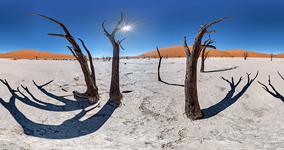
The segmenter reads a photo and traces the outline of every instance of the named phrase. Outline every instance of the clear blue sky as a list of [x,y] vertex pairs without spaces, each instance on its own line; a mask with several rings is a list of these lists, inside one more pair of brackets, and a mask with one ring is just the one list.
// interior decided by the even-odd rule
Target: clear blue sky
[[49,36],[46,33],[64,33],[60,26],[53,22],[42,17],[26,15],[29,13],[36,13],[48,16],[62,22],[69,30],[74,37],[82,39],[94,57],[107,56],[112,56],[112,47],[110,42],[105,35],[101,26],[102,22],[106,19],[105,27],[110,33],[120,19],[120,10],[123,10],[126,22],[135,21],[130,32],[121,32],[116,34],[117,40],[127,37],[122,43],[125,50],[121,50],[121,56],[135,56],[154,49],[157,47],[163,47],[183,45],[183,36],[188,36],[188,45],[192,45],[195,36],[200,26],[207,22],[207,24],[224,16],[234,18],[231,20],[225,20],[209,28],[212,30],[216,30],[219,34],[211,34],[211,37],[216,40],[215,46],[220,50],[227,50],[242,49],[256,52],[277,54],[284,53],[284,49],[282,45],[284,37],[284,1],[278,0],[190,0],[0,0],[0,53],[4,53],[17,50],[28,49],[59,53],[72,54],[65,46],[71,45],[64,38]]

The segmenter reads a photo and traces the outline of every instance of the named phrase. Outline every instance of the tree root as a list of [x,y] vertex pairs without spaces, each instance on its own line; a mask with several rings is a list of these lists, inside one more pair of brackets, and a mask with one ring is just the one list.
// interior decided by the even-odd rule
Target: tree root
[[97,103],[99,100],[99,96],[97,95],[91,94],[86,92],[84,93],[76,92],[78,91],[73,91],[74,96],[81,98],[86,99],[91,103]]

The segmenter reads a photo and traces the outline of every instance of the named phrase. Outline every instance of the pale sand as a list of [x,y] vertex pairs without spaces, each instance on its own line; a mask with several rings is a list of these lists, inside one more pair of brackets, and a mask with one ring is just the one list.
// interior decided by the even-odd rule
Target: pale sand
[[[184,116],[184,92],[185,58],[162,59],[161,72],[161,78],[167,83],[157,82],[157,71],[158,59],[137,59],[121,60],[120,69],[120,83],[121,91],[132,90],[132,92],[123,94],[122,106],[116,109],[111,106],[104,104],[107,102],[110,83],[111,67],[111,62],[105,62],[94,60],[97,83],[100,95],[100,108],[97,103],[91,106],[86,103],[77,103],[72,96],[61,98],[55,96],[70,95],[73,90],[85,91],[85,85],[78,61],[26,60],[16,60],[0,59],[0,79],[7,79],[8,87],[0,82],[0,97],[4,102],[12,101],[8,104],[0,105],[0,149],[97,149],[146,149],[215,149],[284,149],[283,99],[276,98],[264,90],[257,80],[268,85],[268,75],[271,75],[271,83],[279,93],[284,95],[284,82],[276,72],[277,70],[284,75],[283,59],[255,58],[249,58],[245,61],[241,58],[209,58],[205,63],[205,73],[198,73],[198,94],[201,108],[205,109],[212,106],[210,118],[195,121],[191,121]],[[231,88],[229,83],[220,78],[222,76],[230,81],[232,76],[236,84],[241,75],[243,79],[236,88],[233,96],[229,95]],[[243,93],[239,94],[248,82],[246,72],[251,73],[250,77],[253,78],[258,70],[260,74]],[[34,85],[32,79],[40,86],[53,80],[41,90]],[[18,86],[22,93],[10,91],[9,86],[16,91]],[[21,86],[28,87],[28,91],[24,90]],[[95,108],[85,114],[83,107],[86,111]],[[12,104],[14,99],[16,106]],[[25,126],[23,130],[20,124]]]

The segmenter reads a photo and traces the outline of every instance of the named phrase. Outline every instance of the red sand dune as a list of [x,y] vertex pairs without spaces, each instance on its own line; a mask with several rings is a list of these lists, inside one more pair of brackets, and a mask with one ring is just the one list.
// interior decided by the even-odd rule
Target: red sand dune
[[73,55],[63,54],[54,53],[46,52],[31,50],[18,50],[20,51],[15,51],[7,53],[1,54],[0,53],[0,58],[12,58],[21,59],[50,59],[48,60],[57,59],[75,59],[75,57]]
[[[243,57],[243,53],[246,52],[248,53],[248,57],[271,57],[271,55],[269,54],[260,53],[242,50],[240,49],[234,50],[230,50],[222,51],[218,50],[206,49],[206,51],[210,50],[209,55],[209,57]],[[186,57],[185,51],[183,47],[184,46],[170,46],[172,47],[159,48],[161,55],[163,55],[165,57]],[[142,54],[136,57],[145,58],[154,57],[158,57],[158,54],[156,49]],[[279,58],[283,58],[284,57],[284,53],[282,54],[275,55],[272,57]],[[193,46],[188,46],[191,51],[192,47]]]
[[[183,46],[173,46],[171,47],[159,48],[161,55],[163,55],[165,57],[186,57],[186,54],[184,49]],[[210,49],[206,49],[206,51],[210,50],[209,57],[230,57],[232,56],[228,53],[223,51],[214,50]],[[156,49],[151,51],[150,51],[140,55],[137,57],[154,57],[158,57],[158,54]],[[193,46],[188,46],[191,51],[192,47]]]

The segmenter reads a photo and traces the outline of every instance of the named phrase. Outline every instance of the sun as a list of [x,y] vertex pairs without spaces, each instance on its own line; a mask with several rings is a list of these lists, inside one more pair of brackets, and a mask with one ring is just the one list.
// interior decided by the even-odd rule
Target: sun
[[126,26],[121,29],[124,31],[130,31],[131,27],[130,26]]

